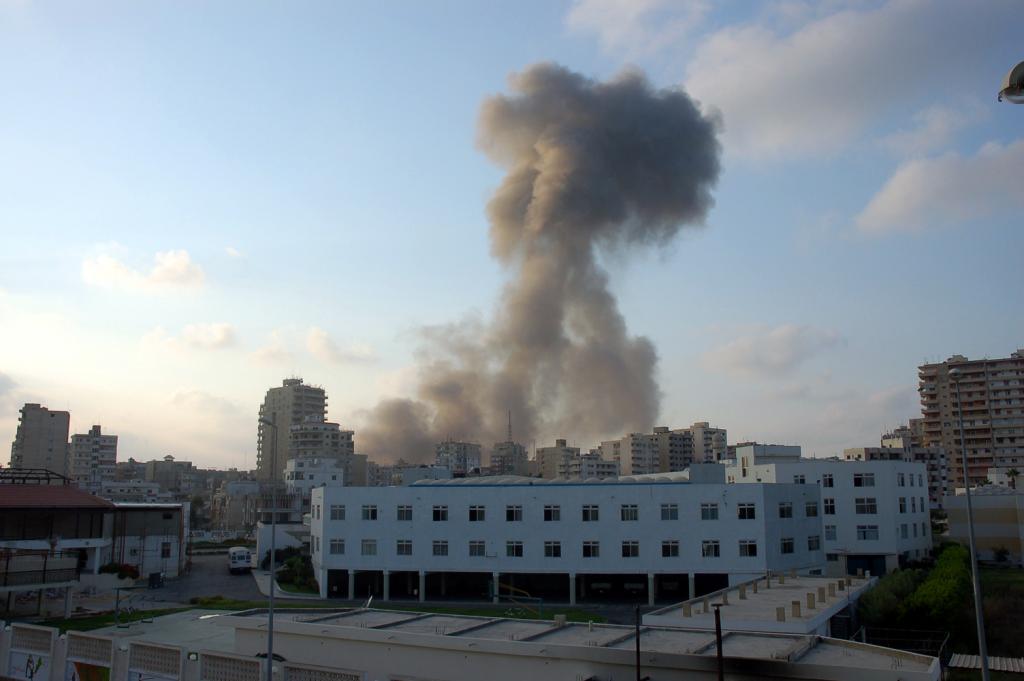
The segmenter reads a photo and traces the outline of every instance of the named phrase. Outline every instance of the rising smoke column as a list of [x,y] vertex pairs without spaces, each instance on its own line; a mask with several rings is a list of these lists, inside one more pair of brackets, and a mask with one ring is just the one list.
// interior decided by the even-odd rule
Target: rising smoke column
[[554,64],[537,64],[510,78],[511,93],[486,99],[480,111],[478,145],[491,159],[509,171],[487,206],[493,254],[511,274],[491,324],[471,322],[425,329],[420,353],[418,399],[388,399],[370,411],[367,426],[360,430],[360,450],[392,458],[421,459],[431,455],[433,444],[448,436],[492,441],[504,439],[506,412],[511,409],[519,441],[529,441],[537,435],[573,437],[588,443],[605,436],[650,429],[658,415],[660,394],[655,376],[657,353],[648,338],[630,336],[599,261],[600,254],[623,254],[639,246],[664,246],[686,225],[701,225],[713,202],[711,192],[720,171],[717,125],[681,89],[655,90],[640,72],[628,71],[608,82],[596,82]]

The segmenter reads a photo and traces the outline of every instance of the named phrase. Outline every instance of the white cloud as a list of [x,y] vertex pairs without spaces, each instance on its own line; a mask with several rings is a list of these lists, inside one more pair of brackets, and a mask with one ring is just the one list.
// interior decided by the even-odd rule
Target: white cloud
[[872,199],[855,220],[860,231],[871,233],[913,230],[958,223],[1020,209],[1020,181],[1024,174],[1024,138],[1005,146],[995,143],[986,144],[971,158],[952,153],[932,158],[911,160],[901,164],[883,187]]
[[229,257],[236,258],[240,258],[244,257],[242,253],[234,247],[229,246],[225,248],[225,252]]
[[939,92],[970,91],[977,86],[978,73],[985,73],[992,55],[1014,40],[1011,28],[1019,16],[1020,4],[1009,2],[970,3],[952,2],[938,4],[922,0],[891,0],[879,6],[858,6],[811,19],[792,30],[752,24],[727,26],[711,34],[697,48],[685,80],[686,88],[705,105],[718,108],[723,113],[726,148],[732,153],[752,157],[798,156],[839,151],[879,125],[887,115],[900,113],[923,97]]
[[110,254],[102,254],[84,259],[81,268],[82,279],[87,284],[109,289],[149,292],[179,289],[196,289],[203,285],[205,278],[202,268],[192,261],[186,250],[172,250],[155,254],[154,263],[148,272],[136,270]]
[[342,363],[363,363],[375,360],[375,354],[370,346],[363,344],[354,344],[342,349],[337,345],[326,331],[318,327],[311,327],[307,334],[306,343],[308,351],[321,362],[337,364]]
[[843,340],[836,331],[820,329],[805,325],[787,324],[769,328],[765,328],[740,336],[705,354],[703,363],[714,369],[720,369],[741,377],[781,377],[793,373],[802,364],[814,356],[839,344]]
[[271,365],[286,364],[292,362],[293,356],[286,343],[280,330],[275,330],[271,332],[268,344],[250,353],[250,358],[259,363]]
[[185,326],[178,337],[169,335],[163,327],[156,327],[142,338],[144,345],[178,351],[189,349],[208,350],[216,350],[228,348],[234,346],[237,342],[235,326],[227,323],[211,323],[207,324],[189,324]]
[[700,24],[709,10],[709,3],[705,0],[576,0],[565,19],[570,30],[596,33],[605,49],[635,54],[653,52],[676,43]]
[[883,145],[904,156],[919,156],[934,150],[948,147],[957,132],[988,117],[988,111],[979,102],[975,101],[960,107],[952,107],[944,105],[934,105],[923,110],[914,115],[912,128],[901,130],[885,137],[880,141]]

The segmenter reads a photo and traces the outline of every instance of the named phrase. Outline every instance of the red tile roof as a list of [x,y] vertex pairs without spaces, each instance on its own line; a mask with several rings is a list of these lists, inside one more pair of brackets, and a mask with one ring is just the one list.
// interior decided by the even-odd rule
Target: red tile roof
[[58,508],[69,509],[114,509],[114,504],[108,501],[73,487],[56,485],[14,484],[0,484],[0,509],[54,509]]

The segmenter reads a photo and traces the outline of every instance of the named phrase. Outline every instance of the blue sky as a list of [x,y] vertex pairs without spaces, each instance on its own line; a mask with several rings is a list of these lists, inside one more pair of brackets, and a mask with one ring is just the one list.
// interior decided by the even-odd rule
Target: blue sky
[[479,102],[507,89],[506,77],[539,61],[553,61],[598,80],[637,66],[659,87],[682,87],[722,120],[723,172],[707,224],[662,249],[605,262],[631,333],[650,337],[660,353],[661,423],[678,427],[703,419],[730,430],[730,438],[798,443],[821,456],[876,442],[879,432],[916,414],[916,365],[955,354],[1002,356],[1024,345],[1019,177],[1024,176],[1024,108],[995,103],[995,93],[1005,72],[1021,58],[1018,2],[671,2],[662,0],[496,3],[0,2],[0,79],[5,85],[0,137],[0,442],[13,439],[19,404],[31,400],[70,410],[79,433],[96,421],[121,436],[121,455],[145,459],[167,453],[215,466],[253,466],[256,411],[266,389],[293,373],[327,388],[333,417],[358,430],[362,413],[381,398],[415,391],[417,328],[492,313],[506,275],[490,256],[484,205],[503,175],[475,147]]

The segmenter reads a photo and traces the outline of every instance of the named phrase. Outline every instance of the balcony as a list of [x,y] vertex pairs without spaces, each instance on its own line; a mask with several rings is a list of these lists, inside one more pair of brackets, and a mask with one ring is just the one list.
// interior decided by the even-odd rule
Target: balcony
[[17,590],[26,587],[35,587],[62,584],[79,580],[79,557],[77,553],[52,553],[42,551],[38,552],[0,552],[0,589],[10,589]]

